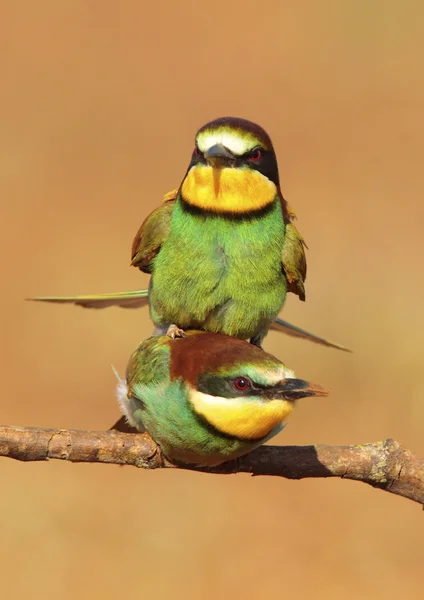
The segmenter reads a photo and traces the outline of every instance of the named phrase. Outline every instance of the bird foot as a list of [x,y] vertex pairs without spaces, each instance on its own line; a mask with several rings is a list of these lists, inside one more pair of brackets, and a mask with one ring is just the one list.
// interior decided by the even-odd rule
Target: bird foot
[[186,337],[186,335],[183,329],[180,329],[177,325],[173,324],[171,324],[168,328],[166,334],[168,336],[173,339]]

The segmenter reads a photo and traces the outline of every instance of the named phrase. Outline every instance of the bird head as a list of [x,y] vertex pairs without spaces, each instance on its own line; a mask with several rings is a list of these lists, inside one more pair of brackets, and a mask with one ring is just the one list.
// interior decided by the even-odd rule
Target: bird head
[[210,426],[224,434],[244,440],[258,440],[278,431],[290,415],[297,400],[309,396],[327,396],[327,391],[317,385],[295,378],[295,374],[276,358],[248,342],[221,334],[192,332],[184,338],[175,340],[170,343],[171,350],[170,373],[171,379],[183,381],[187,387],[189,404],[196,415]]
[[182,199],[189,205],[204,211],[242,215],[256,212],[265,209],[271,205],[279,194],[279,177],[276,157],[270,137],[259,125],[244,119],[232,117],[222,117],[206,124],[196,133],[195,146],[188,170],[180,190]]

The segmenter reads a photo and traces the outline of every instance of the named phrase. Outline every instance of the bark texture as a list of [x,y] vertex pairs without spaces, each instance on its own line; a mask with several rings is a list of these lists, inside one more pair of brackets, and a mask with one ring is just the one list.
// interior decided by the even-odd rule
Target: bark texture
[[[419,503],[424,504],[424,461],[394,440],[387,439],[379,442],[348,446],[264,446],[238,459],[210,469],[191,469],[216,474],[249,473],[253,475],[278,476],[291,479],[335,477],[360,481]],[[145,469],[168,468],[190,468],[173,465],[163,455],[156,443],[146,434],[121,432],[115,429],[107,431],[88,431],[11,426],[0,426],[0,455],[22,461],[43,461],[51,459],[67,460],[73,462],[105,463],[123,465],[130,465]]]

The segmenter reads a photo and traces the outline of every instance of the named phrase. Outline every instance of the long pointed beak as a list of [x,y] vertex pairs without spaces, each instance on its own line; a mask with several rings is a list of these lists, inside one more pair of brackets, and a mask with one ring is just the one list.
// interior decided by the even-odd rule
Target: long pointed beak
[[235,158],[233,154],[226,148],[221,144],[218,143],[210,147],[204,154],[207,161],[211,166],[216,168],[232,166],[235,162]]
[[301,398],[313,396],[327,396],[329,391],[316,384],[299,379],[290,378],[283,381],[274,388],[274,392],[278,392],[284,399],[294,401]]

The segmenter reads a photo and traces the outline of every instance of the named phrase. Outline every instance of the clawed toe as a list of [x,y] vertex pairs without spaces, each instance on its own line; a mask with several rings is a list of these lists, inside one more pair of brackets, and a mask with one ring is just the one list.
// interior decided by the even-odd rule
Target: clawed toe
[[168,328],[166,335],[172,338],[173,339],[178,338],[182,338],[186,336],[184,330],[180,328],[176,325],[175,324],[171,324]]

